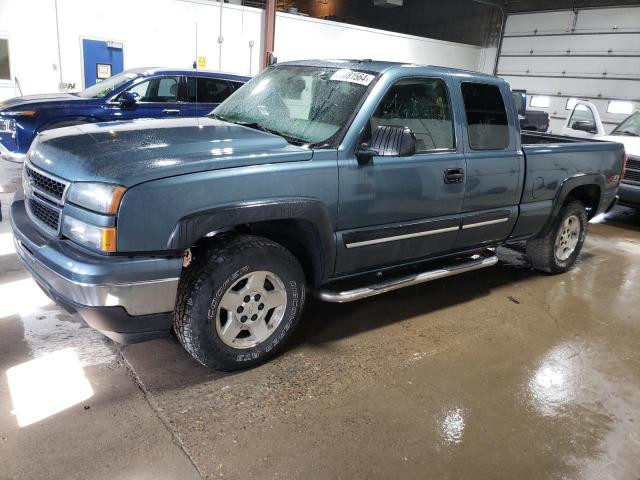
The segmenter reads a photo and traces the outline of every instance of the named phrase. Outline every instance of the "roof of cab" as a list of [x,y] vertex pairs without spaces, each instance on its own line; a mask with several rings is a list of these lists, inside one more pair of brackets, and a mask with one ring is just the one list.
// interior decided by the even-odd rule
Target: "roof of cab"
[[235,79],[243,81],[248,81],[251,77],[227,72],[210,70],[206,70],[187,68],[174,68],[152,67],[140,67],[128,69],[125,71],[143,75],[166,74],[171,74],[175,75],[178,74],[182,75],[189,74],[204,74],[208,76],[213,76],[222,77],[228,79]]
[[382,61],[369,59],[337,59],[333,60],[305,60],[285,62],[276,65],[291,65],[310,66],[362,70],[370,72],[381,73],[389,69],[399,67],[426,67],[453,73],[466,74],[481,79],[502,80],[497,77],[487,74],[468,70],[439,66],[401,62]]

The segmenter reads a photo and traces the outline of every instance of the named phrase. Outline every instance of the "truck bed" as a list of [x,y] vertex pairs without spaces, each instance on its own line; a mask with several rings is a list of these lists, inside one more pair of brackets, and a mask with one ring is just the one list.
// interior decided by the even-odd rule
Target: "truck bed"
[[603,192],[599,202],[608,206],[613,200],[615,189],[605,189],[604,179],[621,173],[623,160],[623,146],[614,142],[609,142],[586,138],[580,138],[534,132],[521,132],[522,149],[525,157],[525,182],[521,204],[537,204],[543,211],[540,215],[550,215],[551,206],[562,185],[564,179],[576,177],[592,178],[594,185],[599,185]]
[[522,145],[561,143],[593,142],[597,142],[598,140],[587,138],[572,137],[568,136],[550,134],[532,131],[522,131],[521,136],[521,141]]

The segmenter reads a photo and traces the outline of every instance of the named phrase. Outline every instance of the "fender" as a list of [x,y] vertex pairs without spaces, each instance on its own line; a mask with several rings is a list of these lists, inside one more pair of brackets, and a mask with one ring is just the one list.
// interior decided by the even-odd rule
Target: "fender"
[[[539,234],[545,234],[549,231],[571,191],[577,187],[588,185],[597,185],[600,189],[600,196],[599,203],[601,203],[606,184],[606,180],[604,174],[598,174],[592,173],[590,174],[579,174],[569,177],[562,182],[555,195],[551,212],[544,226],[541,230]],[[599,209],[600,205],[596,207]]]
[[283,198],[249,202],[216,208],[191,214],[180,219],[174,228],[167,242],[167,249],[174,250],[185,250],[209,232],[230,228],[240,225],[253,224],[266,221],[287,220],[295,220],[309,224],[316,235],[315,246],[318,254],[320,271],[318,280],[322,281],[333,271],[336,253],[335,236],[330,215],[324,203],[316,199],[308,198]]
[[36,133],[42,132],[51,129],[90,123],[95,123],[100,121],[99,119],[90,117],[64,117],[62,118],[57,118],[46,123],[40,126],[36,129]]

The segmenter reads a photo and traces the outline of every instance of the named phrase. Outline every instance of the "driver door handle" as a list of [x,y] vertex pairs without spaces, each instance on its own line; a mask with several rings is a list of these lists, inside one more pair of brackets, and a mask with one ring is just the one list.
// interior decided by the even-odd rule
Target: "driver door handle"
[[165,114],[170,115],[178,115],[180,114],[180,110],[178,109],[164,109],[161,111]]
[[450,168],[445,170],[444,175],[444,183],[451,184],[462,183],[464,179],[464,168]]

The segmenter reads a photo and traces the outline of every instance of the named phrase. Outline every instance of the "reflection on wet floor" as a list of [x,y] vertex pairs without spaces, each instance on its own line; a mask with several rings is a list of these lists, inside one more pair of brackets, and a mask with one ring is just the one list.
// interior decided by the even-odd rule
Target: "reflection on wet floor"
[[451,444],[458,444],[462,442],[463,438],[465,423],[462,410],[461,408],[455,408],[447,413],[442,423],[442,436],[445,441]]

